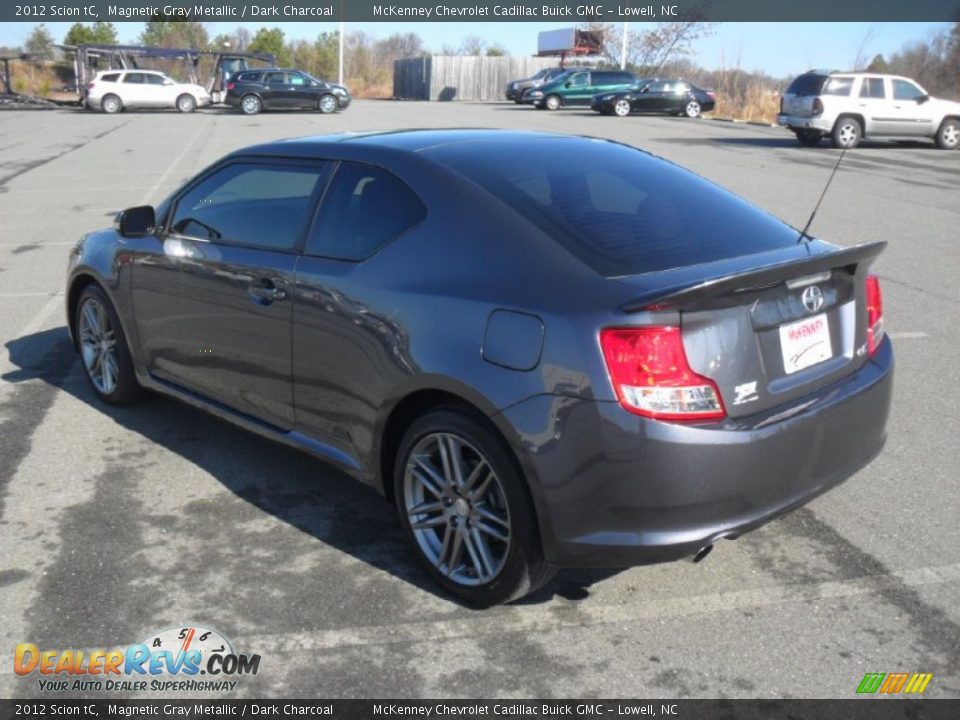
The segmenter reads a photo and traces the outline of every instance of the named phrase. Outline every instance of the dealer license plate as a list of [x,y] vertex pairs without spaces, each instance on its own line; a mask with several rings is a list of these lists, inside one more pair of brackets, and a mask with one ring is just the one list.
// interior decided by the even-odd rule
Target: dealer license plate
[[831,358],[833,355],[827,314],[821,314],[793,323],[782,325],[779,329],[783,361],[786,374],[791,374]]

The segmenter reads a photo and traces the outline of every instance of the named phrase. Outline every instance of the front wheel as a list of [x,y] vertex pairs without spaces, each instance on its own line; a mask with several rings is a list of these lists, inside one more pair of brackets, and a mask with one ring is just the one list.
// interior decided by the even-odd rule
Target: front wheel
[[262,111],[262,101],[255,95],[245,95],[241,101],[241,109],[244,114],[249,115],[255,115]]
[[402,440],[394,469],[395,497],[402,524],[424,567],[445,590],[472,606],[487,607],[519,598],[544,585],[556,572],[543,559],[534,511],[522,478],[503,441],[488,426],[454,406],[433,411],[414,422]]
[[684,109],[684,114],[689,118],[695,118],[701,116],[701,107],[699,103],[694,100],[690,100],[687,104]]
[[115,405],[129,405],[141,398],[143,391],[137,380],[129,348],[115,309],[103,290],[98,285],[89,285],[81,294],[76,306],[75,326],[77,333],[77,347],[80,352],[86,376],[96,395],[105,402]]
[[936,136],[936,144],[938,148],[946,150],[953,150],[960,147],[960,120],[954,119],[948,119],[943,121]]
[[330,114],[336,111],[338,106],[336,98],[332,95],[327,94],[321,97],[318,103],[319,112],[323,114]]
[[630,103],[626,99],[621,99],[616,102],[613,109],[615,114],[620,117],[625,117],[629,115],[631,110]]
[[185,93],[178,98],[176,102],[176,106],[179,111],[183,113],[191,113],[195,111],[197,107],[197,100],[191,95]]
[[544,107],[549,110],[554,111],[560,108],[562,103],[560,97],[555,95],[550,95],[545,99],[544,103]]
[[848,117],[842,117],[837,121],[831,134],[832,146],[837,149],[853,149],[859,145],[862,135],[862,127],[860,123],[856,118]]

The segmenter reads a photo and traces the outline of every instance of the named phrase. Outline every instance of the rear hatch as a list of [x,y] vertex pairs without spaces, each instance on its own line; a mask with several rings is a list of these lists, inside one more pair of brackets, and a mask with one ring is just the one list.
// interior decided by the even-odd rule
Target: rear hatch
[[[627,312],[663,311],[679,313],[685,351],[691,370],[716,382],[728,417],[741,417],[777,407],[831,383],[860,368],[867,360],[866,280],[868,268],[887,244],[879,242],[812,254],[813,244],[803,243],[791,248],[661,273],[655,279],[642,276],[617,278],[641,291],[621,308]],[[823,243],[815,243],[817,248],[831,248]]]
[[781,101],[781,113],[801,117],[813,117],[814,98],[819,95],[830,75],[817,73],[806,73],[794,79],[783,95]]

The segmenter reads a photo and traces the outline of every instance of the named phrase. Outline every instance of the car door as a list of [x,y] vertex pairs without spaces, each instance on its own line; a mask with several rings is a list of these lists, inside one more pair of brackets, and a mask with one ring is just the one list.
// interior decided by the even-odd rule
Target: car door
[[148,102],[148,90],[146,86],[146,82],[145,74],[140,72],[126,72],[120,84],[119,94],[125,108],[144,107]]
[[892,134],[916,136],[927,136],[932,135],[935,129],[933,116],[928,94],[916,84],[908,80],[899,78],[890,78],[893,116],[896,131]]
[[318,100],[318,87],[307,77],[301,73],[297,72],[288,72],[287,76],[288,98],[290,102],[290,106],[301,109],[312,108],[316,107]]
[[153,376],[280,428],[289,429],[293,421],[291,350],[292,287],[300,243],[332,166],[326,162],[254,159],[231,159],[189,186],[175,201],[160,237],[161,248],[155,255],[139,262],[134,272],[134,300],[138,334],[146,365]]
[[588,105],[594,94],[590,79],[591,73],[587,72],[579,72],[574,74],[565,81],[564,105]]
[[633,104],[636,109],[642,112],[651,112],[663,110],[665,90],[670,85],[664,81],[653,81],[636,94],[636,99]]
[[865,122],[864,130],[867,135],[874,134],[880,134],[890,131],[892,104],[889,99],[884,78],[880,77],[862,77],[860,81],[859,89],[855,90],[858,97],[858,105]]
[[144,105],[148,107],[172,107],[175,103],[175,93],[176,87],[171,80],[160,74],[154,73],[144,73],[144,83],[143,87],[144,95]]
[[283,109],[291,107],[291,100],[289,96],[289,87],[287,82],[286,73],[279,71],[272,71],[264,73],[263,88],[261,95],[264,107],[268,109]]
[[333,176],[308,236],[296,275],[293,323],[293,365],[296,426],[300,432],[335,450],[334,458],[351,465],[350,459],[365,456],[372,441],[372,430],[379,408],[403,377],[417,371],[410,357],[408,332],[389,300],[389,275],[383,276],[369,270],[371,256],[392,242],[404,242],[426,218],[427,208],[405,181],[384,169],[363,163],[341,162]]

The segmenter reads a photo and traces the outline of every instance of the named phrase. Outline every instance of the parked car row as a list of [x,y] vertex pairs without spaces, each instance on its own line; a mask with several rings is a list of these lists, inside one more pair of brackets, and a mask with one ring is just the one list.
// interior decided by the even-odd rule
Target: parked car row
[[[260,69],[246,69],[232,74],[226,84],[224,103],[250,116],[265,110],[285,109],[314,109],[326,115],[348,107],[352,99],[346,87],[315,78],[305,72],[286,68],[264,68]],[[213,101],[208,90],[199,85],[179,82],[162,72],[136,69],[132,70],[111,70],[99,72],[87,86],[87,107],[110,113],[117,113],[129,108],[174,108],[183,112],[192,112],[198,108],[211,105]]]
[[530,104],[539,109],[555,110],[569,106],[588,106],[601,114],[623,116],[636,112],[656,112],[687,116],[693,118],[715,108],[715,94],[678,79],[638,78],[631,72],[612,70],[598,70],[586,68],[553,68],[542,70],[530,78],[507,83],[506,97],[518,103]]

